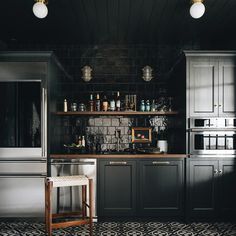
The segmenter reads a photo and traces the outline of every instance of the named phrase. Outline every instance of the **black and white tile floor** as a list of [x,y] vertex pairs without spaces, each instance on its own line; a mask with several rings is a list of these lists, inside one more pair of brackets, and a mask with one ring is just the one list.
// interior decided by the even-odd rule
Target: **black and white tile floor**
[[[187,224],[185,223],[174,221],[164,222],[156,220],[145,220],[137,219],[139,220],[120,221],[116,220],[108,221],[100,221],[94,224],[94,236],[236,236],[236,224],[224,222],[225,223],[220,222],[208,223],[200,222],[195,222]],[[45,235],[45,225],[40,221],[31,219],[21,220],[23,219],[18,220],[16,219],[14,220],[0,219],[0,236],[38,236]],[[53,236],[89,236],[89,230],[88,226],[83,226],[81,227],[72,227],[61,230],[53,230]]]

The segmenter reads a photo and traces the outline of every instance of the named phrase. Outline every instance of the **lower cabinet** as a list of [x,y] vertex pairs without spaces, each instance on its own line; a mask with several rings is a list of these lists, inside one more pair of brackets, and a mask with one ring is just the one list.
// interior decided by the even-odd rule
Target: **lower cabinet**
[[232,217],[236,212],[236,205],[235,201],[236,197],[236,188],[234,187],[236,182],[236,163],[234,158],[229,160],[221,158],[207,159],[208,158],[202,159],[187,159],[187,196],[186,200],[187,208],[187,218],[217,217],[224,216]]
[[139,169],[138,198],[139,202],[138,207],[140,215],[155,216],[180,216],[184,213],[183,209],[184,203],[183,204],[184,184],[184,160],[152,160],[150,161],[139,161]]
[[184,159],[171,160],[164,158],[166,159],[132,160],[128,160],[100,159],[98,167],[98,216],[129,216],[133,215],[140,216],[179,216],[183,215],[184,179]]
[[135,215],[136,211],[136,161],[128,160],[123,161],[117,160],[108,159],[104,160],[99,160],[98,179],[98,216],[128,216]]

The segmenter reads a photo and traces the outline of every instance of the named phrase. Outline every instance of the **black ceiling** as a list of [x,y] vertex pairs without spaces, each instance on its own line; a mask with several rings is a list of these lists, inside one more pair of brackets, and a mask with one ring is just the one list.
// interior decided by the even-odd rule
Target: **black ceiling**
[[190,0],[50,0],[48,5],[49,13],[46,19],[37,19],[32,12],[32,7],[35,0],[6,0],[1,2],[0,26],[1,32],[0,40],[7,42],[14,39],[18,42],[39,42],[64,43],[154,43],[170,41],[175,42],[180,42],[194,39],[205,40],[221,40],[226,38],[230,40],[236,39],[235,33],[236,21],[236,0],[205,0],[206,12],[202,18],[197,20],[191,18],[189,14]]

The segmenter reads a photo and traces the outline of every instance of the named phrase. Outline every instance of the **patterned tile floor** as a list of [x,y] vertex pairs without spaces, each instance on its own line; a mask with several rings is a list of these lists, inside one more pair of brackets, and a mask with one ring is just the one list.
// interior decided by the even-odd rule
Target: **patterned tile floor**
[[[164,222],[156,220],[138,219],[133,220],[112,220],[100,221],[94,224],[94,235],[101,236],[236,236],[236,224],[224,222],[216,222],[212,223],[200,222],[195,222],[187,224],[182,222],[172,221]],[[15,220],[0,219],[0,236],[32,236],[45,235],[44,227],[44,223],[41,221],[33,219],[13,219]],[[61,230],[54,230],[53,236],[67,236],[71,235],[80,236],[89,236],[89,230],[87,226],[81,227],[72,227]]]

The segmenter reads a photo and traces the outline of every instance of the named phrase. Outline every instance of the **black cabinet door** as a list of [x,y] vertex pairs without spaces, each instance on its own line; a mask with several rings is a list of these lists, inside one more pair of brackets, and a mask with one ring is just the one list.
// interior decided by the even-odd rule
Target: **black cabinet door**
[[98,179],[99,183],[98,190],[99,188],[98,194],[99,216],[123,216],[134,215],[136,211],[136,161],[131,161],[127,160],[123,161],[119,160],[112,160],[99,160],[99,174]]
[[187,173],[187,217],[205,217],[216,216],[217,214],[217,190],[218,184],[217,186],[218,166],[218,160],[188,160]]
[[235,185],[236,181],[236,159],[231,159],[233,160],[220,160],[219,163],[219,212],[220,216],[228,217],[235,216],[236,216],[236,189]]
[[139,164],[139,187],[138,191],[139,201],[139,215],[158,216],[175,216],[183,214],[183,195],[184,191],[183,187],[183,183],[184,173],[183,175],[184,167],[183,169],[184,161],[182,160],[160,160],[154,159],[156,160],[140,161]]

